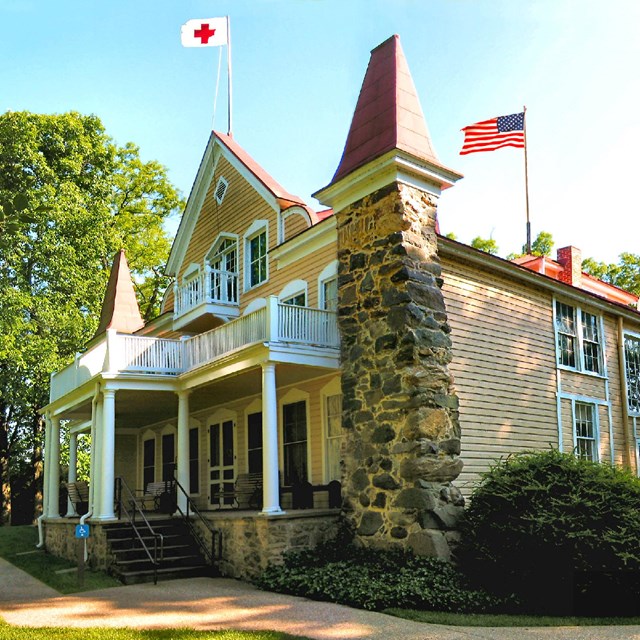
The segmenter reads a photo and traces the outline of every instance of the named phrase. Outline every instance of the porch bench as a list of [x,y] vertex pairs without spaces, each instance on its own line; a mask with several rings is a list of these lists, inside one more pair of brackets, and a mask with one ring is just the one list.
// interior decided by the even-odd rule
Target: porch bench
[[70,482],[66,483],[66,487],[69,499],[77,515],[82,515],[88,512],[89,492],[89,484],[85,481],[77,481],[75,482]]
[[159,482],[149,482],[144,490],[136,490],[136,493],[142,494],[133,498],[136,506],[143,510],[150,508],[155,511],[160,511],[163,506],[163,495],[174,496],[176,487],[174,481],[163,481]]
[[232,507],[238,509],[242,508],[257,509],[261,507],[262,503],[262,473],[246,473],[242,474],[238,474],[232,490],[227,490],[221,489],[214,494],[213,499],[217,498],[220,502],[220,509],[228,499]]

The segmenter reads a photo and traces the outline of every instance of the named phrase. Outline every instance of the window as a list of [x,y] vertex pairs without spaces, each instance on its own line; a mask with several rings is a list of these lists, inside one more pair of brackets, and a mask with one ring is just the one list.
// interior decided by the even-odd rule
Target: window
[[304,291],[300,293],[281,301],[282,303],[287,305],[305,307],[306,305],[306,295]]
[[249,289],[258,285],[266,281],[268,276],[267,271],[267,252],[268,246],[267,223],[263,220],[256,220],[249,228],[245,237],[245,289]]
[[155,481],[155,439],[150,439],[144,440],[143,445],[143,488],[146,488],[148,484]]
[[626,379],[629,411],[635,414],[640,414],[640,337],[625,335],[624,340],[625,359]]
[[248,431],[247,435],[248,449],[248,473],[262,473],[263,469],[262,442],[262,412],[257,412],[247,415],[247,427]]
[[599,317],[575,307],[556,301],[555,308],[555,327],[557,339],[558,359],[558,365],[582,371],[598,374],[602,372],[602,346],[601,321]]
[[322,282],[322,302],[324,310],[337,311],[338,301],[338,283],[337,278],[332,278],[332,279]]
[[199,494],[199,428],[191,428],[189,431],[189,494]]
[[284,483],[287,487],[308,479],[307,460],[307,435],[306,412],[306,400],[283,405],[283,438],[284,460]]
[[238,272],[238,243],[235,237],[224,237],[215,243],[212,249],[207,256],[207,260],[210,268],[211,288],[211,295],[214,300],[236,303],[238,302],[237,284]]
[[595,420],[595,405],[577,402],[576,401],[574,411],[574,431],[576,455],[581,458],[593,461],[598,461],[597,442],[596,436],[597,432]]
[[175,434],[166,434],[162,436],[162,482],[171,481],[174,479],[175,461]]
[[326,420],[327,462],[327,480],[341,480],[341,471],[340,467],[341,453],[341,449],[344,433],[342,427],[342,394],[336,394],[325,397]]

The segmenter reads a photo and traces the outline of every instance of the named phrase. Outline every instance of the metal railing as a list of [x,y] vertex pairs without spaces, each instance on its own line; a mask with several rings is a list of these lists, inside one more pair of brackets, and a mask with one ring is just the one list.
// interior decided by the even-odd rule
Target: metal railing
[[[146,517],[135,496],[122,477],[116,477],[116,505],[118,518],[123,520],[123,513],[126,520],[130,525],[137,538],[153,566],[154,574],[154,584],[157,584],[157,570],[164,556],[164,540],[163,535],[154,530]],[[146,529],[148,536],[153,537],[153,552],[146,543],[140,529]],[[139,516],[142,520],[141,524],[136,523],[136,517]]]
[[[177,500],[177,510],[181,515],[191,534],[197,543],[205,557],[211,566],[221,558],[221,545],[222,541],[221,532],[213,528],[209,522],[203,517],[186,491],[176,478],[174,478],[176,488],[186,499],[186,513],[180,506],[180,500]],[[209,532],[211,539],[211,546],[207,545],[206,541],[194,525],[190,515],[195,516]]]

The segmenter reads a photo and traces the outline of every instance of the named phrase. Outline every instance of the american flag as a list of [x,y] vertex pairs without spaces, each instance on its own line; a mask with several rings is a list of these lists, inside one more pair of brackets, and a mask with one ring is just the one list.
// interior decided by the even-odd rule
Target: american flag
[[476,152],[491,151],[508,146],[524,148],[525,144],[524,131],[524,112],[494,118],[476,123],[463,128],[465,136],[460,156]]

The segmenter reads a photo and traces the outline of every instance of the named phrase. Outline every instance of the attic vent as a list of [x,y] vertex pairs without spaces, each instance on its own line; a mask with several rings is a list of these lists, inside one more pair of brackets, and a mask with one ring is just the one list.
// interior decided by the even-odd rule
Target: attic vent
[[222,177],[219,178],[215,191],[215,197],[218,204],[221,204],[223,200],[227,190],[228,186],[228,182]]

